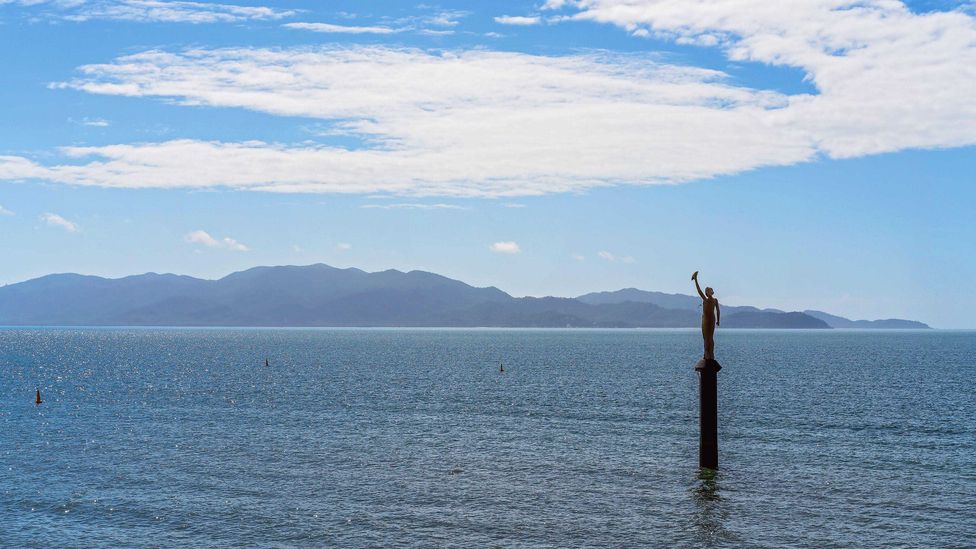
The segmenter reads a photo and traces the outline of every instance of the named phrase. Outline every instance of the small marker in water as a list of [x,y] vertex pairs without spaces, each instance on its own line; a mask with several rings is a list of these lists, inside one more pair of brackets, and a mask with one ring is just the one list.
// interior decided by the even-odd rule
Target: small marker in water
[[265,367],[269,367],[270,365],[269,359],[267,358],[266,357],[265,363]]
[[500,373],[504,373],[505,371],[503,364],[500,361]]
[[40,388],[36,389],[36,397],[35,404],[37,405],[42,404],[43,401],[42,401],[39,389]]

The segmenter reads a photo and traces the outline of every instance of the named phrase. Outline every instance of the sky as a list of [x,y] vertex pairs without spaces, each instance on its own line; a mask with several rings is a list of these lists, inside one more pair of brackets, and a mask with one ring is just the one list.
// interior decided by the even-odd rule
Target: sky
[[853,318],[910,318],[942,328],[976,328],[971,310],[976,303],[976,222],[976,6],[973,2],[870,0],[556,0],[476,2],[330,1],[0,0],[0,285],[62,271],[116,277],[147,272],[172,272],[214,279],[256,265],[324,263],[367,270],[428,270],[480,286],[496,286],[514,295],[564,296],[629,287],[692,294],[691,272],[697,270],[723,303],[795,310],[819,309]]

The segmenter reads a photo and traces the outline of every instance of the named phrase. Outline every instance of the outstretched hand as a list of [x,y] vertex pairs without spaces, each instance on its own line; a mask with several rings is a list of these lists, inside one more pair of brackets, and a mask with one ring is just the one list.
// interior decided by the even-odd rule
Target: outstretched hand
[[695,280],[697,279],[698,273],[700,271],[695,271],[690,279]]

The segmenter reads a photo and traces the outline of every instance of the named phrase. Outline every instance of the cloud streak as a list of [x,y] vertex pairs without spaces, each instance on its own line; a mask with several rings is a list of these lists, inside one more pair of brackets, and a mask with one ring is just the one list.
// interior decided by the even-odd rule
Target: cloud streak
[[511,255],[519,254],[522,251],[519,245],[513,241],[498,241],[489,246],[489,248],[492,252],[497,253]]
[[541,20],[540,16],[500,16],[494,17],[494,21],[500,24],[520,26],[531,26],[540,24]]
[[572,11],[568,18],[614,24],[638,36],[658,36],[682,43],[721,47],[732,61],[750,61],[801,68],[820,93],[790,97],[790,104],[772,122],[805,131],[814,147],[832,158],[844,158],[916,148],[951,147],[976,143],[976,104],[970,98],[976,86],[976,18],[961,11],[914,13],[903,3],[890,0],[808,0],[790,3],[763,2],[758,0],[728,0],[689,2],[682,0],[550,0],[547,7]]
[[217,3],[170,0],[14,0],[0,3],[10,3],[25,6],[44,6],[57,10],[47,14],[56,18],[79,22],[94,20],[112,20],[149,23],[229,23],[247,21],[275,20],[296,15],[296,10],[280,10],[268,7],[238,5]]
[[195,230],[185,235],[184,240],[189,243],[203,246],[211,248],[225,249],[233,251],[246,252],[250,250],[247,246],[230,237],[225,237],[221,239],[217,239],[213,237],[205,231],[201,230]]
[[393,204],[366,204],[359,207],[366,209],[399,210],[465,210],[469,208],[453,204],[437,203],[430,204],[426,203],[397,203]]
[[70,233],[75,233],[80,232],[80,226],[73,222],[57,214],[48,212],[41,215],[39,219],[50,226],[58,228]]
[[779,93],[730,86],[719,71],[659,64],[645,57],[594,54],[554,57],[477,50],[440,53],[379,47],[327,48],[265,51],[261,49],[195,50],[178,53],[152,51],[121,58],[114,63],[81,67],[82,77],[56,86],[99,94],[159,98],[195,106],[237,107],[280,115],[318,118],[331,123],[333,131],[367,138],[371,146],[355,149],[310,145],[292,146],[254,141],[232,143],[179,140],[157,143],[63,148],[71,163],[43,166],[21,157],[0,158],[0,178],[42,178],[71,184],[116,187],[219,187],[282,192],[381,193],[422,196],[518,196],[577,191],[624,182],[640,184],[674,183],[769,165],[789,164],[809,158],[815,152],[797,131],[776,127],[768,119],[787,102]]
[[606,261],[611,262],[617,262],[629,264],[634,263],[635,259],[631,256],[618,256],[610,252],[606,251],[598,251],[597,256]]
[[92,118],[86,117],[79,120],[69,119],[69,121],[76,123],[80,125],[94,127],[107,127],[111,125],[109,121],[99,118]]
[[315,32],[324,33],[355,34],[392,34],[400,31],[389,27],[379,26],[350,26],[322,23],[297,22],[284,24],[283,27],[300,30],[307,30]]
[[500,197],[579,191],[622,184],[673,184],[736,173],[767,166],[792,165],[821,157],[846,158],[910,149],[976,145],[976,103],[969,97],[976,86],[976,19],[962,11],[916,14],[894,1],[807,0],[796,6],[747,0],[703,2],[624,0],[548,1],[553,17],[614,24],[632,33],[721,48],[731,60],[800,67],[817,89],[817,94],[788,94],[739,86],[720,71],[661,63],[649,57],[598,52],[560,56],[474,50],[437,51],[375,46],[278,49],[243,48],[148,51],[81,68],[78,78],[53,86],[96,94],[150,98],[191,106],[242,108],[276,115],[317,118],[333,134],[361,138],[364,147],[283,144],[258,141],[224,142],[183,139],[162,142],[63,148],[63,160],[43,163],[21,156],[0,157],[0,179],[34,179],[102,187],[225,188],[270,192],[373,193],[413,196]]

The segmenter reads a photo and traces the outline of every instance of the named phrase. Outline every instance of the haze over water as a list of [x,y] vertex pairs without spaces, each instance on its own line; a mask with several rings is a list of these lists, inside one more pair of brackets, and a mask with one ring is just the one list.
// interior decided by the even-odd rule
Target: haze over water
[[[0,546],[391,546],[758,546],[973,546],[976,542],[976,399],[972,384],[975,332],[718,331],[720,468],[716,478],[700,478],[697,469],[697,380],[692,368],[702,351],[697,330],[448,330],[2,329],[0,337]],[[33,405],[34,388],[40,386],[45,403]]]

